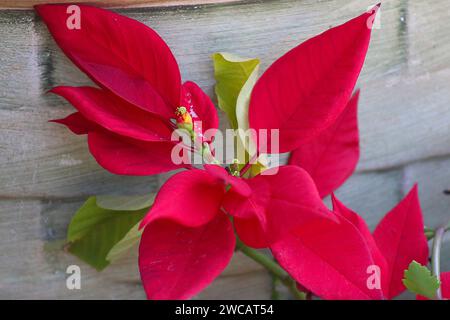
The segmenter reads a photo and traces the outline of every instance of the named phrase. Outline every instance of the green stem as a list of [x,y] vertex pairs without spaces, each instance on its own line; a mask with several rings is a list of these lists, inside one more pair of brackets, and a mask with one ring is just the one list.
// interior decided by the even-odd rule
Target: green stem
[[237,238],[236,248],[244,254],[267,269],[271,274],[279,279],[290,291],[296,299],[301,300],[305,300],[305,294],[297,289],[295,280],[292,279],[285,270],[280,267],[275,261],[268,256],[246,246]]
[[278,284],[280,283],[280,279],[276,276],[272,274],[271,276],[272,278],[272,285],[271,300],[280,300],[281,298],[280,293],[278,290]]
[[[443,239],[446,229],[447,228],[441,227],[437,229],[436,229],[433,243],[432,252],[432,259],[431,263],[433,275],[435,275],[439,282],[440,282],[440,251]],[[436,293],[436,296],[438,300],[442,300],[442,294],[441,287],[439,287]]]

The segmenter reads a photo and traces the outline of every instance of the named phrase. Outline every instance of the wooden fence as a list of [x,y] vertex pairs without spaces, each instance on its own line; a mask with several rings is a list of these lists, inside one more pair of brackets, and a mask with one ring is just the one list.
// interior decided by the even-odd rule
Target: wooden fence
[[[72,135],[66,129],[46,121],[69,114],[72,108],[57,97],[44,94],[51,87],[62,84],[89,84],[89,80],[68,61],[57,47],[43,24],[31,9],[31,5],[40,1],[0,1],[0,298],[129,299],[145,298],[138,276],[136,254],[132,253],[100,273],[60,249],[71,217],[89,194],[141,194],[157,190],[167,176],[141,177],[125,177],[111,175],[97,165],[88,152],[85,138]],[[357,173],[336,193],[344,202],[366,217],[372,226],[418,182],[426,224],[432,227],[450,217],[450,196],[444,196],[442,191],[450,186],[450,2],[446,0],[425,1],[411,0],[393,0],[382,3],[380,29],[374,31],[369,53],[358,85],[361,89],[359,117],[362,143],[362,153]],[[365,11],[374,2],[362,0],[297,1],[293,0],[269,1],[219,1],[213,4],[198,4],[206,1],[115,1],[107,1],[112,6],[137,6],[141,8],[119,8],[119,12],[143,22],[158,31],[172,49],[179,62],[183,78],[195,81],[213,97],[213,71],[210,56],[213,52],[224,51],[250,57],[261,57],[263,69],[289,49],[308,38]],[[226,271],[198,298],[247,298],[266,299],[270,297],[271,283],[267,273],[245,257],[237,255]],[[79,264],[82,269],[82,290],[68,290],[65,285],[66,269],[69,264]],[[443,269],[450,270],[450,241],[444,246]]]

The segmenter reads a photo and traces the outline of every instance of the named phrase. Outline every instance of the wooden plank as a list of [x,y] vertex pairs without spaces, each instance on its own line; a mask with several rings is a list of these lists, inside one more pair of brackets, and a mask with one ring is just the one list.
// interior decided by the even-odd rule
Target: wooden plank
[[426,225],[434,228],[444,224],[450,222],[450,196],[444,195],[443,190],[450,189],[450,158],[440,158],[429,161],[412,164],[404,168],[403,194],[406,194],[416,182],[419,187],[419,194]]
[[133,8],[152,7],[186,6],[210,4],[214,4],[240,1],[238,0],[96,0],[85,2],[87,1],[59,0],[44,0],[46,1],[38,0],[4,0],[0,2],[0,9],[32,9],[33,6],[38,4],[55,3],[88,3],[103,7],[114,8],[120,8],[129,7]]
[[67,112],[68,108],[53,109],[43,106],[39,109],[23,111],[13,110],[0,110],[0,116],[2,120],[0,127],[0,147],[2,151],[0,158],[0,197],[27,197],[32,198],[43,197],[47,198],[70,197],[77,197],[95,194],[144,194],[156,191],[158,184],[158,176],[141,177],[121,176],[111,174],[99,166],[91,155],[89,154],[85,136],[74,136],[64,128],[47,122],[50,118],[61,116]]
[[448,24],[450,20],[450,2],[446,0],[437,0],[432,3],[421,1],[410,1],[407,14],[408,22],[408,30],[409,72],[413,74],[419,74],[428,73],[446,68],[450,65],[450,34],[448,31]]
[[437,156],[442,156],[450,153],[450,140],[448,136],[450,129],[450,92],[447,87],[450,82],[450,69],[445,69],[441,71],[420,76],[409,76],[398,74],[365,83],[361,87],[361,99],[359,105],[359,121],[361,144],[361,159],[358,166],[358,171],[365,171],[398,167],[408,163]]

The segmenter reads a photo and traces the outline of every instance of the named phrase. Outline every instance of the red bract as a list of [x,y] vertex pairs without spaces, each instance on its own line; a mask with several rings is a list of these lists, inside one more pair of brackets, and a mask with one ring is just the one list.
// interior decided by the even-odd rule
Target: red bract
[[195,169],[179,173],[169,178],[160,190],[150,211],[143,221],[140,227],[145,227],[139,248],[139,266],[142,280],[146,292],[149,299],[187,299],[200,291],[212,282],[227,265],[234,251],[235,245],[235,237],[231,222],[227,216],[221,209],[222,201],[225,194],[227,185],[235,192],[243,196],[248,196],[251,191],[243,180],[231,176],[222,168],[218,166],[205,165],[205,170]]
[[[276,175],[258,176],[252,179],[244,180],[231,176],[221,166],[205,165],[205,170],[195,169],[177,174],[170,178],[159,191],[154,204],[141,226],[145,227],[140,247],[139,260],[141,275],[147,295],[151,299],[181,299],[190,297],[208,285],[225,267],[230,259],[234,248],[235,240],[231,223],[226,214],[233,216],[237,233],[244,242],[255,247],[266,247],[271,243],[276,241],[298,225],[319,219],[333,220],[332,214],[323,204],[311,179],[305,171],[300,168],[291,166],[281,167]],[[220,210],[223,205],[227,212]]]
[[310,174],[317,186],[319,193],[322,198],[330,194],[343,184],[354,171],[358,161],[360,152],[359,145],[359,136],[357,120],[357,111],[359,95],[359,89],[349,101],[346,107],[334,124],[333,124],[307,143],[298,148],[292,152],[289,161],[289,165],[297,165],[303,168]]
[[[223,204],[226,211],[234,216],[234,225],[239,236],[246,245],[256,248],[267,247],[294,228],[311,220],[320,219],[328,219],[333,220],[333,216],[323,203],[317,191],[315,184],[307,172],[299,167],[291,166],[283,166],[278,168],[270,169],[261,175],[247,181],[252,191],[251,197],[242,197],[232,190],[226,196]],[[278,170],[277,174],[272,174],[274,170]]]
[[[289,152],[306,143],[334,123],[344,109],[350,98],[364,61],[368,47],[371,33],[370,27],[379,6],[340,26],[331,29],[317,36],[306,41],[290,51],[273,63],[266,71],[257,82],[252,92],[249,109],[249,119],[250,127],[257,130],[264,129],[279,129],[279,152]],[[259,142],[259,149],[263,151],[267,148],[268,153],[278,152],[271,145],[269,140],[267,146]]]
[[[279,262],[301,285],[324,299],[391,299],[406,290],[402,283],[403,273],[413,259],[422,264],[427,264],[428,250],[427,241],[423,232],[424,227],[416,186],[408,195],[380,221],[372,237],[363,219],[334,198],[333,203],[334,211],[339,219],[339,224],[331,223],[326,220],[316,220],[309,224],[303,225],[287,237],[274,244],[271,248],[274,255]],[[378,266],[381,273],[380,288],[369,289],[368,282],[369,277],[368,268],[373,265]]]
[[408,269],[408,265],[414,260],[423,265],[426,265],[428,261],[428,247],[426,237],[424,233],[424,227],[422,213],[420,206],[417,186],[415,186],[404,199],[384,217],[375,230],[373,235],[379,249],[386,259],[389,267],[388,279],[389,285],[384,290],[386,296],[389,300],[403,292],[405,288],[402,282],[404,270]]
[[[215,108],[208,96],[195,83],[187,82],[182,85],[178,65],[169,48],[155,31],[141,23],[109,11],[85,5],[79,5],[81,13],[81,22],[80,29],[70,29],[66,26],[68,5],[39,5],[35,8],[48,27],[56,42],[67,56],[100,87],[100,89],[88,87],[57,87],[51,91],[62,96],[79,111],[64,119],[54,120],[67,125],[75,134],[88,134],[89,145],[91,152],[99,163],[106,169],[116,174],[145,175],[167,171],[186,166],[174,164],[171,159],[171,152],[175,142],[171,142],[171,133],[176,126],[173,122],[180,106],[185,106],[190,116],[183,118],[190,123],[194,120],[194,127],[199,136],[208,129],[215,129],[219,126]],[[199,121],[203,121],[201,128],[197,128]]]

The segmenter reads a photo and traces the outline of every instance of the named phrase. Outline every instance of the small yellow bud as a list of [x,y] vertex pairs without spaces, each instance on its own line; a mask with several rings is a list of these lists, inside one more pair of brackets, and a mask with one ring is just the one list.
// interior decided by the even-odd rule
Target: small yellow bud
[[193,121],[191,116],[187,110],[185,106],[181,106],[177,108],[175,112],[177,125],[178,127],[179,128],[188,130],[190,133],[193,129]]

